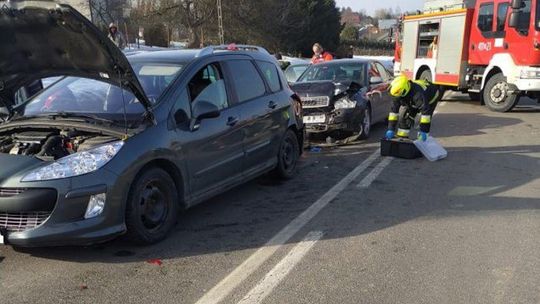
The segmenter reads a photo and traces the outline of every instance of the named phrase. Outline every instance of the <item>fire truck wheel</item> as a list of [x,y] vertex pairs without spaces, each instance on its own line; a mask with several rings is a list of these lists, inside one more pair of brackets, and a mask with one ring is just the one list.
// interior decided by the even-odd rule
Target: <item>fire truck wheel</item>
[[483,92],[484,101],[487,107],[491,110],[497,112],[507,112],[513,109],[519,101],[519,95],[510,93],[511,88],[507,82],[506,78],[501,72],[492,76],[487,82]]
[[[434,81],[430,70],[427,69],[421,72],[419,79],[422,80],[426,80],[430,82]],[[439,99],[438,101],[442,100],[446,91],[446,89],[444,86],[440,85],[438,86],[439,94]]]
[[419,79],[421,80],[425,80],[431,82],[433,81],[432,75],[430,71],[431,70],[424,70],[420,75]]

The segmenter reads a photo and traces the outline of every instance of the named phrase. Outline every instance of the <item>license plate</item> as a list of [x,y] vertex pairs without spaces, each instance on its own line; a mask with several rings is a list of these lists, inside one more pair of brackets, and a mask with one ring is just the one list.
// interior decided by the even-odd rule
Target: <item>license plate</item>
[[308,124],[319,123],[325,123],[326,121],[326,116],[324,115],[313,115],[311,116],[304,116],[304,123]]

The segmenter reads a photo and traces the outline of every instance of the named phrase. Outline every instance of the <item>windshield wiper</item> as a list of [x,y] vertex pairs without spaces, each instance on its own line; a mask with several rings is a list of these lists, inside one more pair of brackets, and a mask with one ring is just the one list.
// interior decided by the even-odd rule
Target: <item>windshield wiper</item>
[[60,118],[73,118],[85,120],[89,120],[102,123],[111,125],[117,123],[113,120],[103,118],[96,115],[90,114],[75,113],[61,112],[55,113],[41,114],[37,115],[19,116],[14,117],[9,121],[18,121],[39,118],[48,118],[54,120]]
[[110,119],[103,118],[93,114],[74,113],[66,112],[58,112],[56,113],[52,113],[44,115],[38,115],[38,117],[47,117],[52,119],[63,118],[72,118],[89,119],[93,121],[96,121],[109,124],[115,124],[115,121]]

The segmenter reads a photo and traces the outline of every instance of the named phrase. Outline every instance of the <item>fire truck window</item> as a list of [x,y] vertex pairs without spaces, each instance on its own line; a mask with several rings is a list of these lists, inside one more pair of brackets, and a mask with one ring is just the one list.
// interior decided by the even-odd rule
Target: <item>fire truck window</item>
[[491,32],[493,31],[494,9],[494,4],[492,3],[485,3],[487,4],[482,4],[480,7],[478,19],[478,27],[480,31],[485,32]]
[[440,23],[429,23],[427,24],[421,24],[419,27],[419,37],[417,58],[435,58],[434,53],[433,55],[433,50],[437,48],[437,44],[438,40]]
[[540,5],[537,4],[536,9],[536,20],[535,25],[537,30],[540,31]]
[[506,19],[509,6],[509,3],[501,3],[498,5],[497,20],[497,24],[496,31],[499,32],[503,32],[505,28]]
[[519,16],[518,21],[519,19],[518,25],[516,29],[519,33],[526,36],[528,35],[531,18],[531,1],[529,0],[524,0],[525,7],[522,9],[518,11]]

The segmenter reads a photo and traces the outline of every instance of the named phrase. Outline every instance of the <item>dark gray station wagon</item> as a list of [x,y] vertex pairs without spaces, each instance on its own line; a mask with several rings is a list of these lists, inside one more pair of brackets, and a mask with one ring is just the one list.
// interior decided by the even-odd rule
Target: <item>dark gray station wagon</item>
[[[287,179],[294,176],[303,143],[303,127],[300,102],[290,89],[275,59],[264,49],[252,46],[210,47],[202,50],[168,51],[141,53],[126,58],[97,28],[71,7],[46,1],[8,2],[0,13],[0,99],[8,108],[6,121],[0,125],[0,242],[17,246],[38,246],[87,244],[105,241],[125,233],[135,242],[149,244],[162,240],[176,223],[179,209],[189,207],[255,177],[272,171],[276,176]],[[16,104],[13,97],[18,89],[31,81],[54,76],[63,77],[22,104]]]

